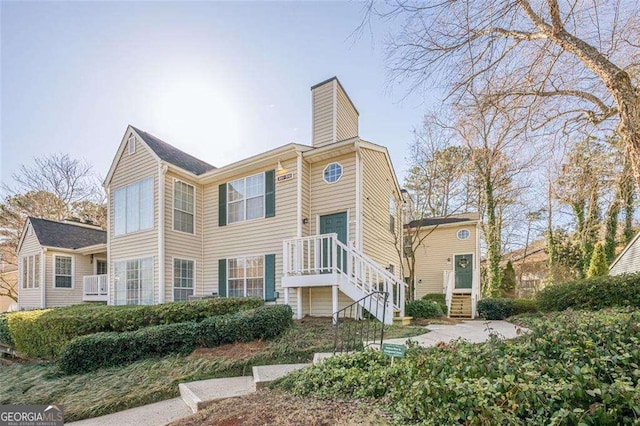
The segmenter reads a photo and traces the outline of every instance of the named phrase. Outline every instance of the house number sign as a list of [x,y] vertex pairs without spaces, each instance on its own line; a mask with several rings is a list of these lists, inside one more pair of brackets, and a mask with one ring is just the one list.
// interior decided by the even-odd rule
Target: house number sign
[[292,179],[293,177],[293,173],[291,172],[285,174],[277,176],[277,182],[281,182]]

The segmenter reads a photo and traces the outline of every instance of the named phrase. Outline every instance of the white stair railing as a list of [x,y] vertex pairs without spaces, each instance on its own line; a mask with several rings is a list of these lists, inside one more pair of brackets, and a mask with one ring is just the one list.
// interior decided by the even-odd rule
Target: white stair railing
[[[404,304],[407,284],[392,274],[373,260],[352,246],[348,246],[339,241],[336,233],[290,239],[283,242],[283,273],[285,277],[332,273],[339,277],[339,283],[344,293],[349,295],[353,300],[358,300],[364,296],[376,292],[383,291],[389,294],[388,301],[385,307],[386,313],[384,318],[387,323],[392,324],[395,310],[404,318]],[[378,303],[384,303],[381,299]]]
[[445,296],[445,299],[447,307],[447,317],[450,317],[452,300],[453,291],[455,283],[454,275],[452,271],[445,270],[443,273],[443,284]]

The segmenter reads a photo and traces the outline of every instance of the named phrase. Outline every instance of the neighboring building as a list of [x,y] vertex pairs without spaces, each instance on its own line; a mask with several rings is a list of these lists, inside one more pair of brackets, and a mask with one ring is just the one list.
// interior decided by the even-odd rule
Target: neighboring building
[[[0,286],[7,286],[13,288],[17,293],[17,284],[18,278],[17,267],[7,267],[3,265],[0,268]],[[17,303],[11,297],[5,296],[0,296],[0,313],[10,311],[17,310]]]
[[18,265],[18,304],[20,309],[29,309],[65,306],[91,301],[96,302],[106,302],[108,293],[107,240],[106,231],[98,227],[82,223],[70,221],[60,222],[29,217],[25,223],[17,249]]
[[536,292],[544,288],[549,273],[549,269],[548,265],[549,259],[545,240],[538,240],[529,244],[527,247],[513,251],[503,255],[500,267],[505,268],[508,261],[511,261],[515,271],[516,277],[516,297],[527,298],[534,296]]
[[222,296],[259,296],[270,302],[292,304],[298,318],[307,315],[327,316],[377,290],[386,290],[392,294],[386,307],[377,292],[372,298],[389,323],[393,315],[403,317],[405,291],[396,243],[402,240],[401,193],[387,149],[358,138],[358,112],[336,77],[312,87],[312,146],[291,143],[223,167],[217,168],[184,152],[133,126],[127,128],[105,181],[108,198],[108,220],[109,304],[155,304],[214,294]]
[[481,293],[480,280],[480,223],[478,214],[474,213],[446,216],[412,221],[405,225],[406,232],[419,232],[421,236],[426,234],[421,244],[415,250],[415,269],[414,274],[415,298],[418,299],[429,293],[445,294],[450,317],[476,317],[475,307]]
[[635,273],[640,272],[640,231],[627,245],[613,262],[609,268],[609,275],[619,275],[627,273]]

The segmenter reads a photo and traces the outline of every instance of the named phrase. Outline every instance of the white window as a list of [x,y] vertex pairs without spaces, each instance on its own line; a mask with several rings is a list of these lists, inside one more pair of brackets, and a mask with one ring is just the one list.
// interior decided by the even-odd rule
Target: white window
[[54,271],[55,269],[54,286],[56,288],[73,288],[73,266],[72,268],[73,258],[70,256],[60,256],[56,255],[54,258]]
[[114,227],[115,235],[120,235],[153,228],[154,221],[153,202],[153,177],[150,177],[114,191],[114,208],[115,212],[114,217]]
[[21,274],[21,278],[22,288],[38,288],[40,284],[40,255],[34,255],[30,256],[23,256],[21,259],[22,267]]
[[323,177],[326,183],[334,183],[338,181],[341,177],[343,172],[343,167],[338,163],[329,163],[325,168],[323,172]]
[[130,155],[135,153],[136,145],[136,140],[134,136],[130,136],[127,143],[128,150],[128,154]]
[[194,186],[175,179],[174,184],[174,198],[173,229],[177,231],[194,234],[194,223],[195,201],[195,191]]
[[465,240],[469,238],[470,234],[470,231],[467,229],[462,229],[457,232],[457,238],[461,240]]
[[391,233],[395,235],[396,231],[395,227],[396,207],[396,203],[394,197],[390,197],[389,206],[389,215],[390,219],[389,224],[389,229]]
[[265,214],[265,173],[261,173],[227,183],[227,207],[228,223],[232,223],[259,218],[263,218]]
[[253,256],[233,259],[228,259],[228,269],[227,273],[228,281],[228,297],[255,297],[264,298],[264,256]]
[[114,301],[115,305],[148,305],[153,304],[153,257],[134,259],[114,262],[114,286],[115,290]]
[[179,259],[175,258],[173,268],[173,283],[174,281],[173,298],[174,301],[185,301],[194,294],[194,281],[195,283],[194,273],[195,273],[193,260]]

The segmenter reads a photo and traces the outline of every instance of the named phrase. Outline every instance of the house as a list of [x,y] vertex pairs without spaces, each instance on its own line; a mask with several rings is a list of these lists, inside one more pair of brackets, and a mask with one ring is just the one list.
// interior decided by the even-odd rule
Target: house
[[407,233],[417,235],[407,237],[406,241],[414,241],[413,248],[405,247],[405,251],[412,249],[415,263],[414,274],[415,298],[418,299],[429,293],[445,294],[449,317],[457,317],[476,318],[476,304],[481,295],[480,278],[480,222],[478,213],[467,213],[442,217],[426,218],[410,221],[405,227]]
[[18,265],[18,304],[20,309],[29,309],[65,306],[86,302],[106,302],[108,293],[107,238],[106,231],[93,225],[70,221],[59,222],[50,220],[29,217],[25,223],[17,249]]
[[[0,292],[6,288],[10,288],[14,290],[11,291],[17,291],[17,286],[18,276],[17,267],[13,266],[14,267],[0,267]],[[17,303],[11,297],[2,295],[0,298],[0,313],[10,311],[17,310]]]
[[621,275],[627,273],[636,273],[640,272],[640,231],[627,245],[612,263],[609,269],[609,275]]
[[516,274],[516,297],[526,298],[534,296],[536,292],[544,288],[546,282],[549,274],[549,258],[544,238],[532,242],[523,248],[512,251],[503,255],[500,265],[502,268],[506,268],[507,262],[511,261]]
[[[136,127],[127,127],[104,183],[108,196],[108,227],[107,258],[109,266],[109,304],[155,304],[213,295],[263,297],[267,302],[291,304],[298,319],[305,315],[328,316],[366,297],[376,307],[374,315],[390,324],[394,316],[404,318],[405,285],[402,279],[401,257],[396,248],[402,237],[402,194],[386,147],[360,139],[358,131],[359,113],[336,77],[312,86],[312,145],[290,143],[225,166],[217,167],[194,157]],[[380,291],[387,291],[391,296],[386,300]]]

